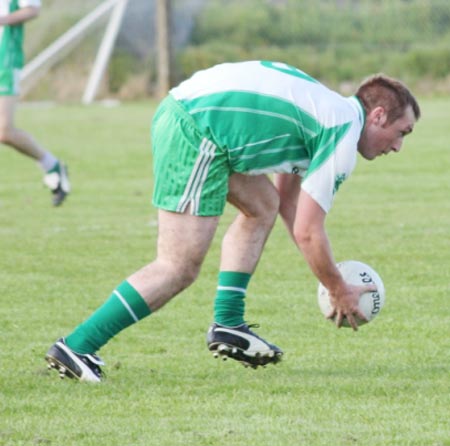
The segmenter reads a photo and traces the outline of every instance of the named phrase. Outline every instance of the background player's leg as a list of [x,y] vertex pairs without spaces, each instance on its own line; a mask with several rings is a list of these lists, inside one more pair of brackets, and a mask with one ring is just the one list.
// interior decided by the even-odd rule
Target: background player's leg
[[70,187],[67,170],[66,166],[61,163],[54,155],[39,144],[31,135],[24,131],[15,127],[14,120],[16,105],[18,100],[16,96],[0,96],[0,142],[7,145],[20,153],[37,161],[45,173],[44,182],[53,194],[53,205],[59,206],[70,191]]

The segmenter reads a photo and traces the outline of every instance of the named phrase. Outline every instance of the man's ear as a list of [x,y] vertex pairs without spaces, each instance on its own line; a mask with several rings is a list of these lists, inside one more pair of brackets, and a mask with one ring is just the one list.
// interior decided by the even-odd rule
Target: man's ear
[[387,121],[387,114],[383,106],[378,106],[373,109],[370,112],[368,117],[371,122],[375,125],[383,127]]

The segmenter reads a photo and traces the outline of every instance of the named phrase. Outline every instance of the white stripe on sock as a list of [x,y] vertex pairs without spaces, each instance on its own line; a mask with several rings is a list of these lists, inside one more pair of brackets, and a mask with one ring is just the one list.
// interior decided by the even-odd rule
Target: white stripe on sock
[[136,322],[140,321],[132,309],[121,294],[116,290],[114,290],[113,294],[115,294],[119,299],[123,305],[127,310],[130,314],[133,319]]
[[218,285],[217,290],[224,291],[235,291],[240,292],[244,294],[246,293],[246,289],[244,288],[235,287],[231,286],[219,286]]

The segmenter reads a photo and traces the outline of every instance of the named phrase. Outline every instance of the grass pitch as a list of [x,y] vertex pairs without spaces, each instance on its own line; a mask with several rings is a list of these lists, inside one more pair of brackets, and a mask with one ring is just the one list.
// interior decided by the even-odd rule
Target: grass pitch
[[128,104],[117,108],[61,106],[43,108],[21,107],[18,123],[68,162],[74,191],[61,209],[51,208],[49,194],[41,185],[40,171],[31,162],[6,148],[0,148],[0,429],[0,445],[131,446],[275,445],[342,446],[450,446],[450,311],[450,209],[449,100],[423,100],[423,117],[399,154],[369,162],[360,159],[354,173],[340,191],[326,224],[337,260],[356,259],[371,264],[384,279],[387,303],[378,318],[355,333],[348,329],[337,330],[321,316],[316,300],[317,282],[278,221],[249,289],[246,318],[261,325],[259,333],[285,350],[285,360],[278,366],[254,371],[233,363],[214,360],[205,347],[205,332],[211,321],[221,235],[234,215],[228,208],[198,281],[165,308],[117,336],[99,352],[107,364],[107,380],[99,386],[59,380],[56,373],[47,371],[43,357],[51,343],[69,332],[107,298],[114,287],[136,269],[152,260],[155,252],[156,214],[150,203],[152,183],[149,126],[155,104]]

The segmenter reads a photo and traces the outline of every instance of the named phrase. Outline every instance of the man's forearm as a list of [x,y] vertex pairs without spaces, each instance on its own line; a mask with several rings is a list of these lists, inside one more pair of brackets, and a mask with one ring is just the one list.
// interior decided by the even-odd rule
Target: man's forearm
[[329,241],[325,231],[313,231],[310,233],[301,235],[303,236],[296,235],[295,239],[297,244],[309,266],[311,270],[318,279],[327,289],[332,290],[336,289],[343,285],[343,280],[341,275],[336,266]]

